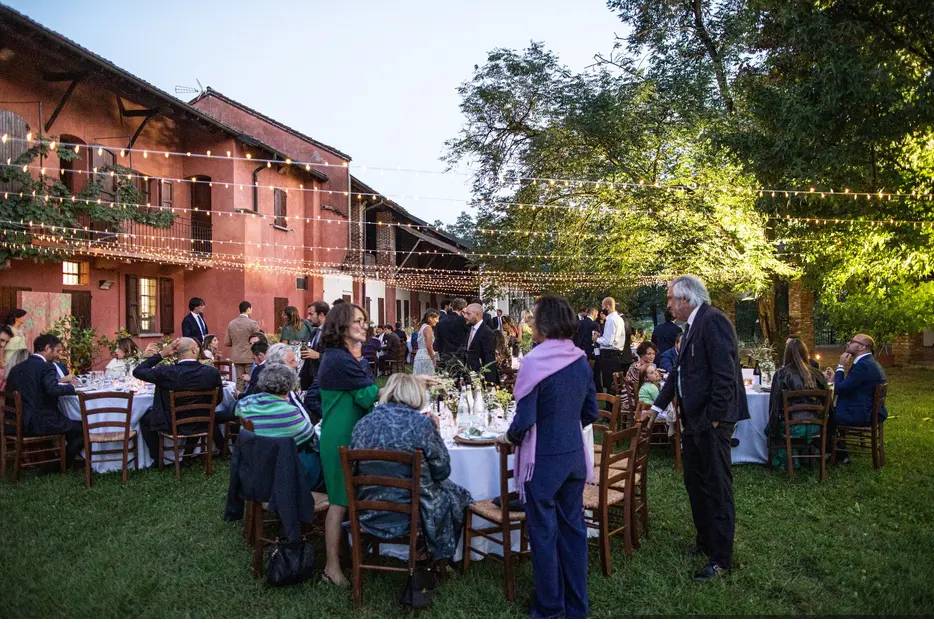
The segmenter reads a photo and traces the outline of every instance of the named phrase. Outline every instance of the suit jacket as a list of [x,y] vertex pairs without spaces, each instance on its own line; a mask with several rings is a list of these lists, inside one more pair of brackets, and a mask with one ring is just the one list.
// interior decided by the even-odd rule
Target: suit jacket
[[687,434],[703,432],[715,421],[732,423],[749,418],[748,408],[738,355],[737,340],[734,327],[721,311],[704,302],[698,310],[693,324],[687,336],[682,339],[681,350],[670,374],[654,405],[664,410],[675,396],[680,382],[681,389],[680,396],[684,427]]
[[651,340],[656,346],[658,352],[662,353],[674,347],[675,341],[678,335],[682,333],[682,329],[673,322],[667,321],[654,328]]
[[479,372],[481,368],[492,362],[492,364],[482,376],[488,383],[499,384],[499,371],[496,363],[495,348],[496,344],[494,331],[481,321],[472,341],[466,349],[466,362],[470,369]]
[[[182,333],[183,337],[187,337],[195,339],[200,344],[202,340],[202,335],[200,326],[194,316],[193,312],[189,312],[183,319],[182,324]],[[207,327],[206,320],[202,317],[201,319],[204,323],[204,335],[208,335],[210,332]]]
[[[887,378],[881,367],[871,353],[862,358],[850,368],[849,373],[845,374],[842,370],[836,371],[834,381],[834,392],[837,398],[835,412],[835,419],[838,424],[858,426],[869,426],[871,419],[871,412],[876,385],[887,382]],[[880,408],[879,417],[880,421],[887,417],[887,410],[884,404]]]
[[258,392],[257,386],[259,374],[261,373],[265,366],[265,361],[264,363],[256,365],[252,370],[250,374],[250,379],[246,387],[243,392],[239,397],[242,398]]
[[443,315],[435,329],[435,339],[434,348],[438,353],[452,355],[457,355],[465,349],[470,327],[466,324],[466,320],[459,314],[455,312],[450,312]]
[[247,364],[253,362],[253,357],[249,340],[250,336],[254,333],[260,330],[257,322],[251,318],[243,315],[239,315],[228,323],[225,341],[226,346],[231,347],[230,354],[230,359],[233,363],[240,364]]
[[70,425],[68,418],[58,409],[58,397],[76,394],[75,389],[71,384],[59,384],[57,373],[53,364],[36,355],[31,355],[26,360],[15,366],[7,373],[6,396],[7,404],[13,404],[12,392],[17,391],[21,393],[23,412],[23,422],[26,434],[31,435],[56,434],[65,432]]
[[[312,384],[317,373],[320,362],[320,359],[304,359],[299,372],[299,376],[300,386],[302,390],[307,390]],[[321,354],[323,349],[320,345],[320,341],[322,333],[321,327],[313,327],[310,341],[313,349],[317,351]]]
[[404,361],[406,353],[405,348],[403,343],[394,332],[383,333],[384,339],[384,358],[393,361]]
[[597,323],[587,315],[578,321],[578,330],[576,338],[574,341],[576,346],[582,350],[587,354],[588,359],[594,359],[594,354],[593,331],[597,331]]
[[157,366],[162,360],[161,355],[157,354],[142,361],[132,372],[135,377],[156,385],[155,397],[150,413],[145,417],[147,427],[151,430],[170,430],[170,412],[169,391],[186,391],[218,389],[218,405],[222,398],[223,383],[219,371],[211,366],[204,365],[196,361],[187,361],[171,365]]
[[666,371],[672,371],[678,357],[678,353],[674,347],[661,352],[655,362],[657,367]]

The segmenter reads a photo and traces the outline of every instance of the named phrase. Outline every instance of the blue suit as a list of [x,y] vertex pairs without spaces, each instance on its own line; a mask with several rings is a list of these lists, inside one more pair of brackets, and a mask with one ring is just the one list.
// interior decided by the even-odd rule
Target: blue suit
[[675,347],[669,349],[662,352],[661,353],[655,363],[658,369],[659,368],[666,371],[672,371],[678,359],[678,352]]
[[586,475],[586,468],[581,427],[596,421],[598,414],[592,371],[584,357],[542,380],[532,391],[518,402],[515,418],[507,434],[512,443],[517,443],[534,423],[537,434],[534,475],[526,485],[526,518],[532,554],[535,591],[531,614],[535,617],[582,618],[588,615],[587,577],[588,573],[586,530],[583,513],[583,493]]
[[[869,426],[875,389],[876,385],[887,382],[886,375],[872,355],[868,354],[852,365],[848,374],[839,369],[835,372],[834,385],[834,392],[837,398],[835,412],[836,424],[854,426]],[[879,416],[880,422],[887,417],[887,409],[883,403],[880,410]]]

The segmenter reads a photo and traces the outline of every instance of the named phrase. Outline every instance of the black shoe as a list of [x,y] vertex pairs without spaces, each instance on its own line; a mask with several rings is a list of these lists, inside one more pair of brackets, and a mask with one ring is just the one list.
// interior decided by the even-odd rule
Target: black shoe
[[707,582],[724,576],[728,573],[728,569],[724,569],[715,563],[709,563],[693,576],[694,581],[701,582]]

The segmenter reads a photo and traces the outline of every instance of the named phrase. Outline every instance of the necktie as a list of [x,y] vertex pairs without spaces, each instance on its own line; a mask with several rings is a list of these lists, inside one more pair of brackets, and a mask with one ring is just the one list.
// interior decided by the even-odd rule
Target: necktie
[[202,340],[206,334],[206,326],[200,314],[195,314],[199,327],[201,334]]
[[684,336],[685,336],[686,338],[689,333],[691,325],[690,322],[687,322],[685,326]]
[[471,345],[477,330],[479,326],[479,323],[475,325],[474,326],[471,331],[468,342],[467,347],[469,349]]

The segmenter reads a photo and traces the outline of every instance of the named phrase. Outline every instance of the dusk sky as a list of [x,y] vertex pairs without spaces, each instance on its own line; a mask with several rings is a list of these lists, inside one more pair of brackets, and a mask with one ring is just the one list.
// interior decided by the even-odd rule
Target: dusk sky
[[[353,173],[425,220],[453,221],[469,197],[468,178],[462,174],[407,173],[374,167],[441,171],[444,141],[455,136],[463,123],[456,89],[494,47],[525,48],[531,40],[542,41],[573,69],[580,70],[593,63],[593,54],[611,50],[615,33],[623,33],[623,26],[602,0],[546,1],[398,2],[195,2],[164,0],[159,2],[113,1],[3,0],[11,6],[173,95],[177,86],[197,87],[196,80],[350,155]],[[179,94],[180,99],[190,99],[193,94]]]

